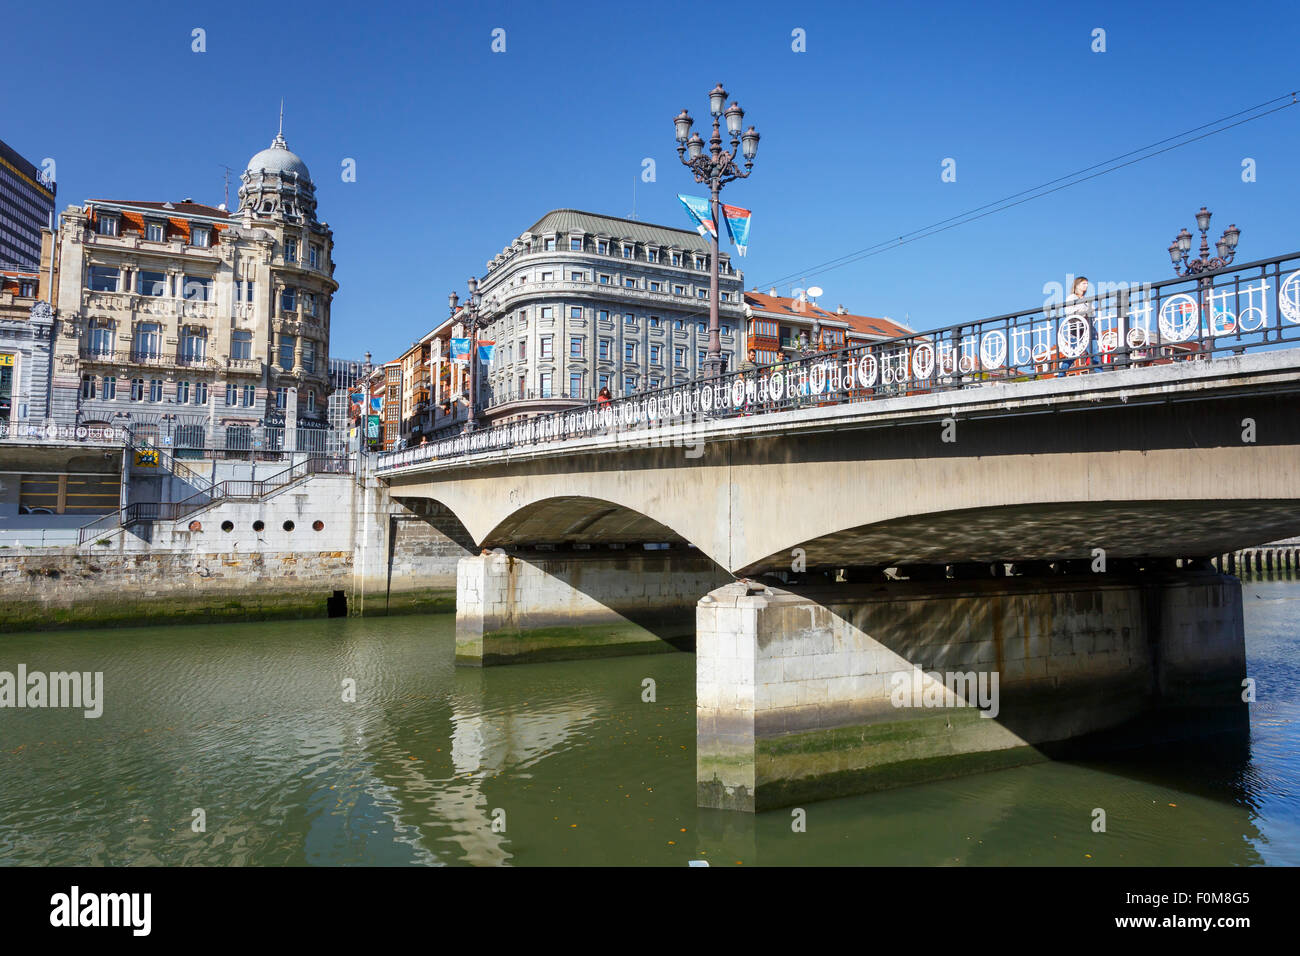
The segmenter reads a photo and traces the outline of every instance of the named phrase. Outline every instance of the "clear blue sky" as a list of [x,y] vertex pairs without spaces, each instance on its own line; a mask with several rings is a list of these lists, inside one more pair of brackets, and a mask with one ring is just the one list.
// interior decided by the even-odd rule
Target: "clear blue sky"
[[[1202,203],[1215,212],[1212,239],[1232,221],[1243,230],[1239,255],[1253,259],[1297,250],[1299,106],[971,224],[823,274],[813,266],[1191,128],[1300,87],[1295,50],[1300,4],[839,4],[754,2],[727,6],[728,33],[709,36],[696,3],[642,3],[75,3],[11,4],[6,22],[5,81],[3,139],[34,162],[56,158],[60,208],[92,198],[222,201],[222,163],[238,170],[274,136],[281,95],[286,103],[285,135],[317,182],[320,214],[334,229],[340,288],[333,311],[332,354],[390,358],[446,315],[446,295],[551,207],[574,207],[623,216],[631,214],[635,182],[637,218],[686,227],[677,192],[699,191],[677,162],[670,119],[685,105],[698,121],[707,116],[707,91],[721,79],[763,136],[753,177],[724,189],[725,200],[754,210],[750,254],[741,264],[749,289],[794,273],[827,290],[821,304],[933,327],[1039,304],[1044,282],[1083,272],[1096,281],[1139,281],[1171,275],[1166,246]],[[657,182],[639,182],[644,157],[657,160]],[[207,53],[190,51],[194,27],[206,29]],[[956,159],[957,182],[940,182],[943,159]],[[506,30],[506,53],[491,53],[491,31]],[[343,159],[356,159],[357,182],[341,182]],[[1106,30],[1106,53],[1091,52],[1093,29]],[[807,52],[791,51],[793,29],[806,30]],[[1241,161],[1257,162],[1257,182],[1242,182]]]

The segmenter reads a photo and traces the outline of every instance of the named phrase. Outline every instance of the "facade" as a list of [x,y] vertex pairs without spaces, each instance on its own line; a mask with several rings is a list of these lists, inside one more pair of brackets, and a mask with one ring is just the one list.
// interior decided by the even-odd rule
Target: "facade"
[[370,354],[366,353],[366,358],[362,361],[330,357],[328,363],[329,389],[328,406],[329,442],[328,453],[337,456],[345,455],[351,447],[349,443],[349,431],[353,424],[350,396],[354,386],[368,374],[370,367]]
[[41,255],[42,229],[54,229],[53,216],[55,205],[56,187],[36,166],[0,140],[0,268],[11,270],[27,269],[34,272]]
[[28,268],[16,269],[0,268],[0,429],[22,424],[45,424],[49,416],[48,401],[54,314],[47,299],[50,286],[50,257],[53,247],[53,234],[46,228],[42,233],[43,247],[38,262]]
[[[708,345],[709,243],[696,232],[563,208],[549,212],[489,261],[479,287],[487,321],[479,340],[496,344],[493,362],[480,368],[479,410],[484,423],[506,420],[593,401],[603,386],[617,397],[689,380],[701,374]],[[723,352],[734,369],[744,344],[743,276],[732,269],[728,254],[720,254],[720,320]],[[434,367],[435,380],[445,377],[442,366]]]
[[799,351],[801,341],[818,350],[839,349],[911,334],[913,330],[892,320],[851,314],[841,305],[833,311],[826,310],[804,297],[780,297],[773,288],[768,293],[744,292],[747,346],[756,350],[758,364],[770,364],[794,358]]
[[52,413],[60,423],[129,425],[138,437],[155,438],[189,457],[214,452],[228,457],[275,456],[290,450],[324,450],[329,390],[328,355],[331,301],[336,288],[331,230],[317,218],[315,190],[306,166],[278,133],[270,147],[253,156],[241,177],[238,209],[232,213],[187,199],[177,202],[92,200],[63,212],[58,241],[57,333],[52,388]]

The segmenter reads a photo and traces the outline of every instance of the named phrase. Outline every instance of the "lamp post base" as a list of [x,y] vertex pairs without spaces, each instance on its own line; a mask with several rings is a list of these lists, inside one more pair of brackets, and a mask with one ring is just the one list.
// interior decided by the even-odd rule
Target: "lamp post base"
[[708,377],[715,377],[720,376],[725,373],[727,364],[726,357],[720,353],[716,355],[710,355],[706,357],[703,368],[704,374]]

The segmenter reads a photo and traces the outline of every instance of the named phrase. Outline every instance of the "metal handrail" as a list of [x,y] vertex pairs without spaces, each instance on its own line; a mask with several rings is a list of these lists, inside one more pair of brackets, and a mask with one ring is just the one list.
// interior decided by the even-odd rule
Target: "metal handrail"
[[833,350],[808,352],[796,359],[623,396],[596,408],[588,405],[490,427],[377,456],[377,473],[433,459],[452,458],[566,438],[711,419],[782,412],[790,409],[978,387],[990,382],[1105,373],[1109,370],[1215,358],[1300,342],[1300,256],[1299,252],[1198,275],[1135,285],[1115,284],[1081,300],[1046,302],[1040,307]]

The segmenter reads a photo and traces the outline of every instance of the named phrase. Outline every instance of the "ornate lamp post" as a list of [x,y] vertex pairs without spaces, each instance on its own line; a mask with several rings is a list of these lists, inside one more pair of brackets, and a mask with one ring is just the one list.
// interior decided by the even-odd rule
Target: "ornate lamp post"
[[[674,118],[677,149],[681,162],[691,170],[697,183],[708,183],[710,188],[711,210],[715,231],[711,237],[711,244],[709,345],[705,365],[706,375],[719,376],[723,371],[724,361],[721,351],[719,317],[719,247],[718,232],[721,228],[719,190],[727,183],[750,175],[760,136],[753,126],[741,133],[744,110],[735,102],[725,108],[727,93],[720,82],[709,94],[713,127],[707,155],[704,150],[704,142],[699,133],[691,133],[693,120],[685,109]],[[724,115],[731,146],[731,150],[723,151],[720,123]],[[736,163],[737,155],[743,155],[745,161],[743,171]]]
[[[464,315],[461,320],[467,331],[469,339],[469,368],[470,376],[467,418],[463,431],[468,434],[477,426],[477,368],[478,364],[477,343],[478,331],[486,324],[485,317],[480,313],[481,295],[478,291],[478,280],[474,277],[470,277],[467,284],[470,293],[464,307]],[[456,315],[459,298],[454,290],[448,295],[451,317]]]
[[1168,249],[1176,274],[1189,277],[1222,269],[1232,262],[1241,231],[1234,224],[1230,224],[1216,244],[1217,257],[1210,257],[1207,235],[1212,213],[1203,205],[1195,217],[1201,234],[1200,258],[1189,260],[1188,255],[1191,249],[1192,235],[1186,228],[1182,229]]

